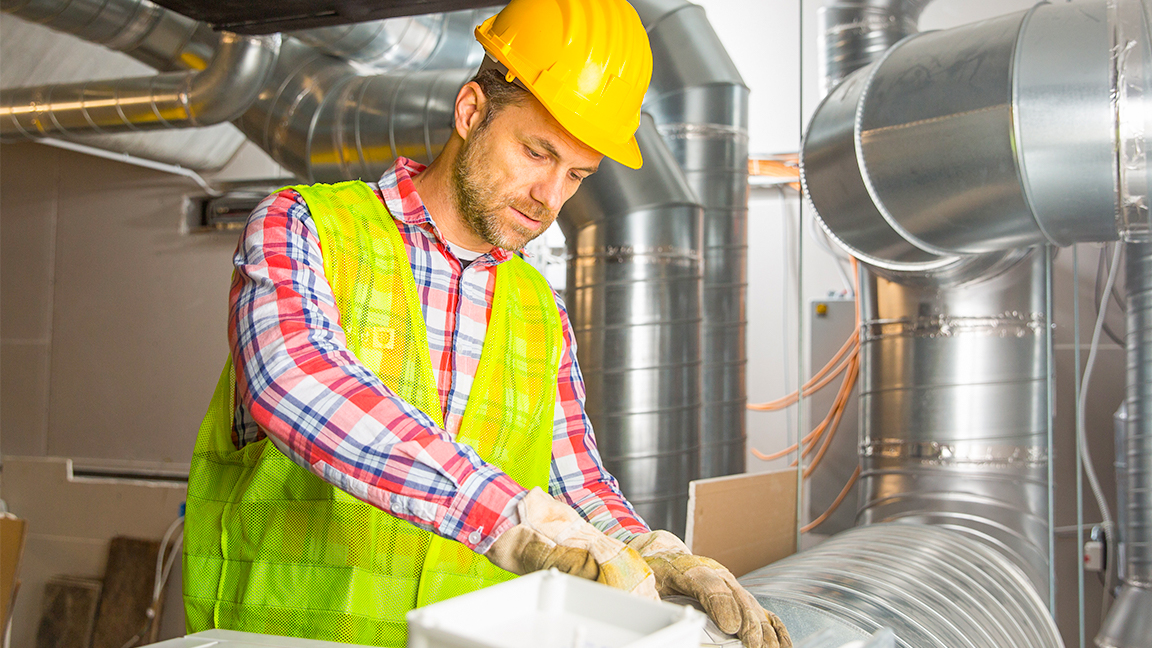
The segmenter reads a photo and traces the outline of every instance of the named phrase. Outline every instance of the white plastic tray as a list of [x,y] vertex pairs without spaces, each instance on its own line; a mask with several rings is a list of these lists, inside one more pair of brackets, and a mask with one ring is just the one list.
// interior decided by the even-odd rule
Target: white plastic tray
[[409,612],[407,616],[409,631],[408,648],[699,648],[705,616],[692,608],[643,599],[597,583],[551,571],[530,574],[504,583]]

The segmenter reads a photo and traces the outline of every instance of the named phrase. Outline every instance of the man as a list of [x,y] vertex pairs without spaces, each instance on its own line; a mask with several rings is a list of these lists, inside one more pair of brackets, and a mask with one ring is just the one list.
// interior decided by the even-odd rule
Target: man
[[263,201],[250,218],[235,257],[229,332],[231,353],[198,438],[189,484],[185,562],[185,600],[189,631],[217,627],[384,646],[404,645],[406,611],[539,569],[554,568],[652,598],[675,593],[696,597],[724,631],[737,632],[748,647],[791,645],[780,619],[762,609],[720,564],[691,554],[674,535],[645,527],[601,463],[583,406],[584,392],[570,327],[562,305],[541,276],[514,253],[546,229],[605,154],[635,169],[642,163],[634,137],[651,71],[651,52],[639,17],[624,0],[515,0],[476,30],[490,57],[477,76],[457,93],[451,139],[427,168],[401,157],[376,185],[357,182],[284,189]]

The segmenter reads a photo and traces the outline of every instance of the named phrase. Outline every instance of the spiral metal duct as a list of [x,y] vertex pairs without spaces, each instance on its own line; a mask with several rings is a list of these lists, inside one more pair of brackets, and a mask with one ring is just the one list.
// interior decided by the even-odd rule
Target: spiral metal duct
[[744,472],[746,455],[745,429],[746,381],[746,284],[748,177],[748,89],[709,23],[702,8],[684,0],[632,0],[647,29],[655,60],[651,85],[643,108],[653,116],[659,131],[685,175],[688,185],[704,208],[703,407],[701,477],[713,477]]
[[860,299],[862,312],[860,408],[861,416],[861,504],[857,517],[859,524],[901,521],[943,526],[978,539],[1000,550],[1028,576],[1039,593],[1048,592],[1047,404],[1046,256],[1039,250],[998,275],[940,291],[938,287],[875,277],[862,285]]
[[1101,648],[1147,648],[1152,645],[1152,410],[1152,274],[1152,241],[1140,240],[1126,242],[1126,272],[1128,308],[1127,321],[1127,390],[1124,444],[1116,448],[1118,463],[1123,463],[1123,474],[1118,470],[1118,479],[1123,478],[1124,483],[1118,485],[1120,537],[1124,544],[1122,575],[1124,585],[1094,642]]
[[433,65],[451,63],[450,67],[474,68],[480,66],[482,50],[471,45],[470,32],[480,21],[498,11],[498,6],[485,9],[403,17],[285,33],[322,52],[357,64],[366,71],[384,72],[411,69],[426,69]]
[[222,36],[220,45],[207,68],[197,72],[172,72],[149,77],[19,88],[5,91],[0,107],[0,136],[6,139],[84,133],[110,133],[211,125],[231,120],[241,115],[256,99],[275,62],[280,43],[279,35],[255,37],[227,33]]
[[445,30],[434,36],[438,45],[429,49],[420,43],[407,43],[405,52],[392,48],[394,57],[414,69],[365,76],[349,61],[326,54],[295,39],[286,39],[271,78],[257,100],[235,124],[280,164],[310,182],[379,177],[399,154],[427,164],[439,153],[450,134],[455,96],[482,60],[482,51],[471,32],[489,14],[485,9],[449,13],[444,20],[432,22]]
[[894,630],[900,648],[1051,648],[1064,646],[1051,616],[1021,570],[997,550],[956,532],[933,526],[889,523],[856,528],[840,533],[814,548],[745,575],[740,581],[764,607],[780,615],[798,644],[818,629],[832,628],[841,641],[857,640],[885,626]]
[[817,11],[820,23],[818,68],[822,71],[819,88],[821,96],[825,96],[850,73],[876,60],[904,37],[917,32],[917,22],[922,11],[931,0],[861,0],[826,4]]
[[699,476],[701,394],[702,210],[650,117],[645,115],[636,136],[645,162],[642,168],[634,171],[607,158],[563,209],[558,219],[567,235],[570,256],[567,300],[587,388],[586,410],[597,432],[598,446],[606,465],[641,516],[655,528],[665,528],[682,535],[685,528],[689,481]]
[[1,0],[0,11],[127,54],[160,71],[171,71],[183,69],[204,69],[212,57],[220,38],[208,25],[163,8],[147,0],[110,0],[99,2],[88,0]]

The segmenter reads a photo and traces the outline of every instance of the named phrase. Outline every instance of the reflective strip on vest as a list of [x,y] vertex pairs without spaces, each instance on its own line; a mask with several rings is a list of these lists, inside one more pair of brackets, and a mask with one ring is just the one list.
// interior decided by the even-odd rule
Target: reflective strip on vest
[[[189,478],[185,528],[184,593],[188,633],[217,628],[380,646],[405,646],[407,633],[404,615],[412,609],[513,578],[464,546],[415,527],[337,489],[291,461],[266,439],[237,450],[233,438],[235,376],[230,359],[224,368],[198,436]],[[393,218],[367,184],[347,183],[293,187],[305,198],[319,232],[327,277],[332,287],[350,350],[392,391],[443,427],[443,416],[428,349],[427,333],[406,250]],[[456,441],[472,446],[485,461],[500,468],[524,487],[547,489],[551,458],[552,430],[562,338],[559,314],[548,282],[520,258],[515,256],[496,267],[494,302],[479,365]]]

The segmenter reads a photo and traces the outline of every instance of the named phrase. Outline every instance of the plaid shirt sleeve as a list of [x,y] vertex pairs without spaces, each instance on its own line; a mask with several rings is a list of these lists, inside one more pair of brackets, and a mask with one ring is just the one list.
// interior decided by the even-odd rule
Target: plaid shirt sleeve
[[626,542],[649,529],[622,494],[617,481],[604,467],[597,449],[592,427],[585,411],[585,386],[577,361],[577,347],[565,306],[557,295],[564,335],[564,344],[558,382],[558,390],[554,421],[553,454],[550,483],[550,493],[579,511],[582,516],[604,533]]
[[[390,391],[347,348],[333,294],[324,274],[319,240],[305,202],[296,191],[284,190],[265,199],[250,216],[234,258],[235,271],[230,293],[229,339],[237,376],[237,402],[266,435],[294,461],[335,486],[387,512],[483,553],[499,535],[519,522],[515,507],[526,491],[503,472],[483,461],[470,446],[456,443],[428,417]],[[595,489],[580,495],[583,507],[592,506]]]

